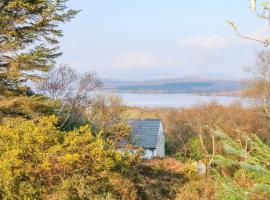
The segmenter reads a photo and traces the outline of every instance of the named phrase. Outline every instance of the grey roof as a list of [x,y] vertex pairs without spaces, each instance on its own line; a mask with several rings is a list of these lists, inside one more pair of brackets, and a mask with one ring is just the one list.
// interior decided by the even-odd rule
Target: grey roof
[[159,119],[146,119],[144,120],[133,120],[129,121],[129,123],[132,127],[132,131],[131,138],[134,145],[139,147],[150,148],[156,148],[157,143],[158,139],[158,135],[160,127],[161,120]]

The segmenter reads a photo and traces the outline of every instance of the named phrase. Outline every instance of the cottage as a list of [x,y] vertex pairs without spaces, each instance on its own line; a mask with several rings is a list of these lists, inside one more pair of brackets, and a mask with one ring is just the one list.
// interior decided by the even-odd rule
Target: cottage
[[131,140],[134,146],[138,147],[142,147],[144,150],[144,154],[143,158],[150,159],[154,157],[164,157],[165,155],[165,136],[164,131],[161,120],[159,119],[145,119],[143,120],[131,120],[130,122],[131,128],[132,126]]

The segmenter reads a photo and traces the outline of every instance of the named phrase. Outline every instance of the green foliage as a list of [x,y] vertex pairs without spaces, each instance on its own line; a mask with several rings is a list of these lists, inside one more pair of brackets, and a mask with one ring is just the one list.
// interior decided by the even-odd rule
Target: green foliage
[[115,183],[115,177],[131,183],[125,187],[128,192],[124,194],[130,199],[135,199],[136,189],[133,184],[129,179],[133,168],[137,162],[137,155],[133,155],[123,154],[114,149],[108,140],[104,140],[101,133],[93,133],[88,126],[83,126],[76,130],[65,132],[59,131],[56,125],[58,120],[54,115],[50,117],[42,117],[37,120],[28,120],[17,118],[12,119],[0,126],[0,199],[7,199],[93,199],[100,195],[106,196],[108,194],[112,195],[116,200],[123,195],[120,189],[123,185]]
[[269,2],[262,2],[261,5],[264,9],[268,9],[269,7]]
[[[17,88],[21,81],[32,80],[38,77],[38,75],[26,72],[41,71],[48,71],[54,63],[54,60],[59,54],[57,50],[58,37],[62,36],[62,31],[57,28],[59,23],[62,23],[68,21],[76,15],[77,11],[68,9],[65,4],[68,0],[37,0],[33,1],[15,0],[5,0],[0,3],[0,28],[1,26],[0,35],[0,47],[1,51],[0,58],[1,85],[3,85],[9,89],[12,90]],[[52,44],[52,49],[48,46]]]
[[19,0],[2,0],[0,3],[0,81],[0,110],[3,98],[1,97],[13,97],[13,101],[17,97],[33,95],[33,92],[24,84],[28,81],[35,81],[40,80],[40,72],[48,72],[54,64],[57,57],[62,54],[58,50],[58,38],[62,36],[62,31],[58,29],[59,23],[63,23],[68,21],[76,15],[77,11],[69,9],[65,5],[68,0],[35,0],[31,1]]
[[202,146],[198,137],[194,137],[190,139],[189,140],[187,143],[188,150],[189,152],[188,151],[189,158],[194,159],[192,160],[197,160],[197,161],[202,159],[204,158],[204,154],[203,151]]
[[256,135],[247,136],[243,136],[242,141],[236,141],[229,137],[224,132],[220,130],[216,130],[216,136],[221,139],[224,144],[224,155],[215,156],[215,163],[222,169],[218,171],[214,171],[215,177],[217,181],[220,190],[219,197],[220,199],[243,200],[256,198],[257,199],[270,199],[270,171],[269,167],[270,157],[270,147],[262,142]]
[[192,138],[188,139],[187,143],[185,143],[178,153],[177,152],[176,157],[178,160],[185,161],[189,160],[189,159],[197,161],[202,160],[204,157],[205,159],[204,151],[201,144],[200,139],[197,137],[190,137]]

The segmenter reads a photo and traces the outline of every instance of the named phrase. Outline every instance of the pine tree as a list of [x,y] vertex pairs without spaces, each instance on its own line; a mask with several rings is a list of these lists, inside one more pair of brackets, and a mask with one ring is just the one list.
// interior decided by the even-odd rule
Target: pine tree
[[214,176],[217,182],[217,186],[219,190],[218,199],[235,200],[253,200],[251,199],[263,200],[270,199],[270,170],[269,166],[270,160],[270,147],[264,143],[255,135],[246,136],[242,138],[242,142],[234,140],[228,136],[221,130],[216,130],[215,132],[217,137],[223,142],[224,146],[224,151],[223,155],[215,155],[215,163],[218,167],[219,170],[214,170]]
[[1,100],[6,102],[9,97],[13,100],[17,97],[27,96],[31,94],[30,88],[25,86],[26,81],[30,81],[39,80],[41,72],[47,72],[53,67],[56,58],[61,55],[58,44],[59,43],[58,39],[62,36],[62,30],[58,29],[59,24],[69,21],[76,15],[78,11],[70,9],[66,6],[67,0],[1,0],[0,3],[0,112],[1,110]]

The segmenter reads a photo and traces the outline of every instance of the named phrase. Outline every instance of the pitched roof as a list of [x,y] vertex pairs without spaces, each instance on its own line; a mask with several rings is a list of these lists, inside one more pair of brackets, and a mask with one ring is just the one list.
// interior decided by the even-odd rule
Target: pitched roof
[[132,120],[128,123],[132,126],[132,130],[131,139],[135,146],[147,148],[156,148],[157,143],[158,139],[158,132],[159,134],[161,120],[159,119],[146,119],[144,120]]

